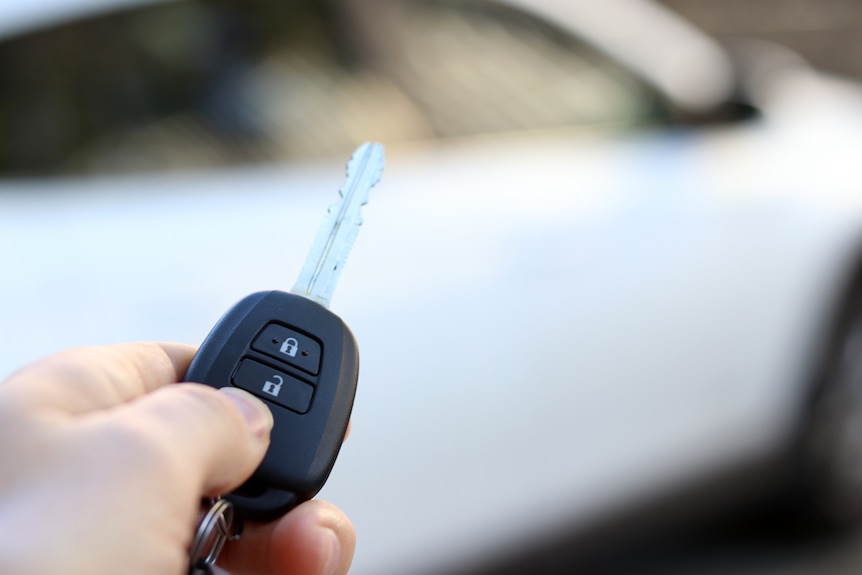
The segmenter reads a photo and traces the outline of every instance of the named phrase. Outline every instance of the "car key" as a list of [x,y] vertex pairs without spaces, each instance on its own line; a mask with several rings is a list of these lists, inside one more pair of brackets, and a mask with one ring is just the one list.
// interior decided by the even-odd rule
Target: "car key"
[[[242,487],[223,498],[231,504],[236,521],[248,520],[266,522],[280,517],[297,504],[313,497],[323,486],[333,466],[348,426],[358,378],[358,348],[352,333],[339,317],[327,309],[333,291],[361,223],[360,208],[367,203],[369,191],[380,179],[385,161],[381,144],[365,143],[357,149],[347,166],[347,179],[340,191],[340,199],[330,207],[292,293],[273,291],[255,293],[242,299],[221,318],[204,341],[187,370],[185,380],[202,383],[218,388],[232,386],[244,389],[264,400],[273,413],[274,421],[270,446],[260,466]],[[194,548],[211,534],[201,527],[196,538]],[[209,524],[216,525],[221,518],[208,517]],[[216,557],[206,557],[205,564],[213,563]],[[192,565],[200,558],[192,556]]]

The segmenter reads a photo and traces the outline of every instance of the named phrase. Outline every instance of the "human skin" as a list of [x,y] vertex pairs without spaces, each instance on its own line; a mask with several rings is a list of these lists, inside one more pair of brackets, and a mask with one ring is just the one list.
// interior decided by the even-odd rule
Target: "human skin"
[[[273,416],[261,401],[240,389],[218,390],[196,383],[179,383],[196,349],[180,344],[138,343],[67,350],[30,364],[0,383],[0,536],[0,573],[23,575],[167,575],[184,575],[201,498],[225,493],[241,484],[259,466],[268,445]],[[352,557],[356,538],[351,523],[341,511],[326,502],[313,500],[302,504],[277,521],[263,525],[247,525],[241,539],[227,544],[219,564],[236,575],[325,575],[347,573]]]

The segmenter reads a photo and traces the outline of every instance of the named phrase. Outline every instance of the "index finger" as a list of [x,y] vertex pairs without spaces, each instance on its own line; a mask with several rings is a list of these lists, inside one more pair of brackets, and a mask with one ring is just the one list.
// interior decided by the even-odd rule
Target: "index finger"
[[33,407],[54,409],[73,414],[102,409],[125,403],[165,385],[178,382],[184,374],[196,350],[191,346],[173,343],[129,343],[98,347],[85,347],[66,350],[31,363],[13,374],[0,384],[0,396]]

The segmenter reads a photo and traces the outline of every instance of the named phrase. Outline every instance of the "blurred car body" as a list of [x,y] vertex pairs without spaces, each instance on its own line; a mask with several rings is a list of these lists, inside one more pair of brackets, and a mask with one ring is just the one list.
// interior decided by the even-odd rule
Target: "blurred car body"
[[[640,50],[578,15],[600,11],[593,2],[403,3],[386,13],[385,29],[358,27],[346,54],[367,53],[368,68],[395,78],[388,84],[360,82],[363,71],[334,82],[317,60],[231,58],[236,66],[195,77],[214,92],[179,94],[186,106],[208,111],[228,143],[177,113],[154,127],[125,126],[107,140],[70,127],[47,154],[42,137],[26,142],[26,132],[57,133],[45,106],[33,112],[48,128],[16,122],[10,106],[2,117],[30,151],[1,153],[9,174],[0,184],[0,258],[4,268],[0,373],[63,346],[145,339],[200,341],[221,313],[248,292],[291,286],[325,208],[340,185],[351,139],[380,138],[388,147],[388,166],[364,213],[366,222],[332,306],[355,331],[363,355],[352,435],[323,494],[349,512],[360,534],[354,573],[418,573],[480,568],[587,527],[617,510],[736,468],[771,471],[745,480],[750,488],[767,488],[805,438],[843,352],[853,351],[862,209],[856,151],[862,143],[862,92],[856,85],[818,74],[779,50],[749,45],[736,65],[722,49],[649,3],[606,3],[634,17],[624,28],[649,31],[653,62],[684,51],[683,37],[694,38],[705,56],[680,64],[682,73],[638,67]],[[816,428],[829,464],[840,458],[852,477],[856,455],[851,427],[861,411],[849,400],[833,437]],[[287,162],[241,165],[261,125],[281,127],[263,158]],[[491,77],[500,100],[527,102],[515,113],[489,99],[467,106],[475,77]],[[430,26],[407,27],[411,5],[463,30],[457,42]],[[694,68],[713,82],[714,90],[702,96],[679,83]],[[176,134],[204,146],[177,165]],[[248,101],[259,115],[250,119],[211,94]],[[483,68],[469,58],[484,51],[504,56]],[[531,32],[513,43],[497,43],[521,23]],[[32,31],[8,33],[16,49],[23,49]],[[737,494],[720,490],[704,496],[720,502]],[[66,142],[81,140],[83,152],[68,155]],[[227,38],[249,36],[228,25]],[[68,175],[96,170],[128,174]],[[140,172],[152,163],[168,172]],[[394,50],[407,35],[417,42]],[[571,78],[563,72],[584,61]],[[406,68],[403,59],[425,57]]]

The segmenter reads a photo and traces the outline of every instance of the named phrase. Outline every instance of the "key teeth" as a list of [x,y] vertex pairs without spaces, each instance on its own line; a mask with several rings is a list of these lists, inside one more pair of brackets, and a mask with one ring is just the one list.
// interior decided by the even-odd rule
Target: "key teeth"
[[[384,152],[381,144],[365,142],[355,151],[347,165],[345,184],[338,190],[340,199],[327,208],[327,216],[320,229],[298,279],[292,291],[327,306],[345,260],[358,234],[358,229],[363,223],[360,208],[369,202],[369,190],[381,180],[384,167]],[[333,261],[336,265],[330,268]]]
[[357,165],[361,162],[363,158],[370,156],[377,152],[380,156],[380,165],[375,174],[372,186],[377,184],[382,176],[382,172],[385,166],[385,157],[383,153],[383,146],[378,143],[365,142],[356,149],[346,167],[346,177],[349,179],[352,173],[357,169]]
[[[383,146],[378,143],[365,142],[356,149],[347,164],[345,172],[346,183],[338,190],[339,198],[345,198],[348,185],[354,173],[359,167],[363,160],[368,159],[376,152],[380,155],[379,165],[377,169],[374,173],[370,182],[369,188],[376,186],[382,178],[382,173],[385,166],[385,157],[383,154]],[[341,202],[337,201],[328,207],[327,213],[332,213],[332,209],[338,206]],[[359,205],[364,207],[368,202],[368,196],[362,198]],[[362,225],[360,220],[358,225]]]
[[[327,214],[332,214],[333,209],[339,206],[340,202],[336,202],[332,204],[327,208]],[[360,207],[367,205],[369,199],[366,199],[360,203]],[[357,219],[357,225],[362,225],[362,221],[361,217]],[[340,197],[343,198],[344,196],[342,190],[339,190]]]
[[[338,190],[339,196],[341,199],[345,198],[346,189],[351,177],[348,172],[347,178],[348,182]],[[369,187],[375,186],[380,180],[382,176],[382,168],[375,176]],[[369,200],[367,196],[362,198],[362,199],[359,205],[362,206],[366,206]],[[341,201],[336,201],[335,203],[329,206],[328,211],[331,211],[332,208],[339,205]]]
[[355,168],[356,164],[362,156],[364,156],[370,145],[368,142],[365,142],[356,149],[347,163],[345,169],[345,175],[349,178],[352,172]]

